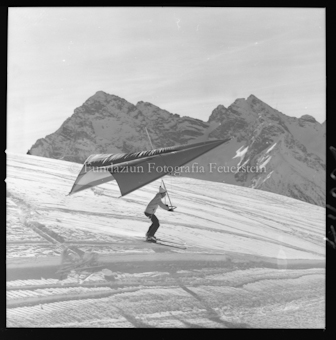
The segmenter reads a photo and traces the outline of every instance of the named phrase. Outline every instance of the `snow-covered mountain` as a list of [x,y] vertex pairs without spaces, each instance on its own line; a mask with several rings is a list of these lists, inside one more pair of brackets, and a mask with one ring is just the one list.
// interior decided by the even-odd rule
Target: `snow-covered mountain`
[[[325,206],[325,124],[320,124],[312,117],[307,115],[300,118],[289,117],[272,108],[252,95],[246,99],[238,99],[227,109],[223,106],[218,106],[209,118],[209,122],[221,123],[220,127],[211,133],[209,137],[218,138],[225,136],[231,136],[232,140],[225,153],[218,154],[218,148],[203,157],[202,163],[210,162],[224,164],[228,167],[240,165],[246,169],[250,168],[251,172],[243,171],[226,173],[224,177],[226,183],[251,187],[281,194],[315,204]],[[222,174],[212,170],[213,179],[218,180],[222,179]],[[253,167],[259,170],[253,171]]]
[[195,160],[196,165],[192,170],[190,165],[182,170],[179,175],[260,189],[281,194],[315,204],[325,206],[325,123],[320,124],[313,117],[306,115],[299,118],[290,117],[276,110],[252,95],[246,99],[238,99],[226,109],[222,104],[214,109],[207,122],[189,117],[181,117],[177,114],[173,114],[150,103],[140,102],[134,105],[119,97],[99,91],[81,106],[75,109],[74,114],[64,122],[56,132],[37,141],[28,152],[34,155],[83,163],[90,154],[102,153],[130,152],[151,149],[145,129],[147,127],[154,148],[192,143],[208,139],[222,139],[232,137],[230,143],[221,146]]

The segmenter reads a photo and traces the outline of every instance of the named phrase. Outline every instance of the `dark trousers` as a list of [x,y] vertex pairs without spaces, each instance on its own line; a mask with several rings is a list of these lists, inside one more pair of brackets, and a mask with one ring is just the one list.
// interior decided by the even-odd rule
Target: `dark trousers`
[[148,230],[146,234],[146,236],[151,237],[149,236],[154,236],[159,227],[160,226],[159,221],[155,215],[153,214],[149,214],[145,212],[145,215],[149,218],[151,219],[152,223]]

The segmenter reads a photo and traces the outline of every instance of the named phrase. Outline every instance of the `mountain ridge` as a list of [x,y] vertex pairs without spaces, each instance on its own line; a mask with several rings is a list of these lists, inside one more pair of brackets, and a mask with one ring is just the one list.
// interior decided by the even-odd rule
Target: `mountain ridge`
[[[321,124],[308,114],[298,118],[290,117],[273,108],[252,94],[247,99],[238,98],[227,108],[220,103],[211,113],[207,121],[171,113],[151,103],[140,101],[135,105],[120,97],[99,90],[84,102],[82,106],[76,108],[72,116],[65,120],[61,127],[52,134],[38,140],[29,150],[30,154],[82,163],[90,154],[101,153],[126,153],[151,149],[146,130],[148,130],[154,148],[193,143],[208,139],[223,139],[231,137],[229,145],[222,146],[195,160],[206,171],[194,173],[186,172],[180,175],[254,188],[282,194],[314,204],[325,206],[325,122]],[[230,167],[258,167],[267,171],[258,173],[251,173],[240,171],[231,171],[227,173],[210,170],[209,163]]]

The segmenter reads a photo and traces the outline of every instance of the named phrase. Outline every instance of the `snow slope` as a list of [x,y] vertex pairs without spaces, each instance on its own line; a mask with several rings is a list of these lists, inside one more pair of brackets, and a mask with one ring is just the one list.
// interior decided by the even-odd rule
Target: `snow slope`
[[[156,181],[122,198],[115,181],[66,197],[82,165],[29,155],[7,154],[7,315],[8,327],[64,326],[95,327],[280,327],[324,328],[324,273],[325,251],[324,231],[325,209],[321,207],[280,195],[227,184],[171,176],[165,179],[173,205],[178,207],[175,212],[157,211],[161,226],[156,236],[187,243],[187,251],[146,243],[141,240],[150,223],[143,213],[146,205],[157,191],[161,181]],[[71,278],[61,283],[55,277],[54,273],[60,262],[59,251],[28,228],[27,221],[36,221],[46,226],[83,250],[92,250],[100,254],[100,260],[113,274],[113,281],[107,284],[104,276],[94,275],[82,284]],[[55,310],[62,314],[66,309],[68,317],[55,317]],[[69,291],[71,284],[80,287],[75,291]],[[58,289],[50,294],[51,285]],[[106,288],[94,290],[97,284]],[[95,313],[87,312],[92,307]],[[88,289],[81,289],[87,283]],[[308,315],[311,310],[314,317]]]

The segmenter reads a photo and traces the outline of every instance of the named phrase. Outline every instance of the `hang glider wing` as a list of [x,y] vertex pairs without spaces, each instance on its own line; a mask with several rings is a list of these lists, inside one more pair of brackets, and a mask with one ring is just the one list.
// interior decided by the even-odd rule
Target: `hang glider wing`
[[225,140],[216,140],[181,146],[163,148],[127,154],[113,154],[109,155],[103,154],[92,155],[88,157],[71,190],[69,195],[80,191],[115,179],[119,186],[122,196],[124,196],[142,187],[163,176],[177,168],[182,166],[220,145],[230,140],[230,138]]

